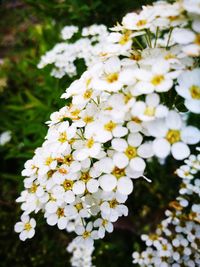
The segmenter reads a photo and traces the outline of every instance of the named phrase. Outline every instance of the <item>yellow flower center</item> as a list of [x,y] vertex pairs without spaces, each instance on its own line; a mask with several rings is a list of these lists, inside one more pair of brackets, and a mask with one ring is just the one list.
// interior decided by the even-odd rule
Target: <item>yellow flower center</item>
[[26,231],[30,231],[32,228],[30,224],[31,223],[25,223],[24,228]]
[[92,95],[93,91],[92,89],[88,89],[90,90],[86,90],[83,96],[85,100],[86,99],[90,99]]
[[167,56],[166,54],[164,58],[167,60],[176,58],[174,54],[168,53]]
[[84,117],[83,121],[86,123],[90,123],[94,121],[94,118],[91,116],[88,116]]
[[85,172],[83,173],[82,173],[80,178],[84,183],[85,181],[85,183],[89,181],[91,177],[89,173],[90,172]]
[[94,144],[94,140],[95,139],[91,138],[87,140],[86,145],[88,148],[92,148]]
[[117,124],[112,121],[108,122],[108,123],[104,125],[104,129],[111,132],[115,127],[116,129]]
[[117,178],[121,178],[119,177],[125,176],[125,168],[121,169],[117,167],[115,167],[112,172],[112,174]]
[[31,189],[30,187],[28,191],[31,193],[35,193],[37,191],[37,187],[38,187],[34,182],[31,187]]
[[64,168],[60,168],[58,169],[59,173],[63,174],[67,174],[69,172]]
[[150,234],[149,236],[150,240],[157,240],[158,238],[159,237],[155,234]]
[[200,86],[192,85],[189,90],[190,90],[191,97],[194,99],[196,99],[200,100]]
[[165,251],[167,251],[168,248],[167,245],[163,244],[165,245],[162,245],[162,249]]
[[64,158],[63,163],[64,163],[69,166],[73,161],[74,160],[72,155],[66,155]]
[[128,146],[125,151],[125,155],[130,159],[131,159],[137,156],[137,148],[136,148],[132,146]]
[[138,61],[141,60],[142,56],[141,58],[141,54],[137,53],[133,53],[130,58],[131,59],[136,60],[134,61]]
[[108,223],[109,222],[105,219],[103,219],[102,224],[104,226],[106,226]]
[[53,161],[54,159],[51,157],[47,157],[45,163],[45,165],[49,166]]
[[178,16],[169,16],[168,19],[172,22],[178,19]]
[[69,180],[65,180],[62,185],[65,191],[71,190],[73,185],[73,181]]
[[136,26],[141,27],[146,25],[147,24],[147,20],[143,19],[141,20],[139,20],[136,24]]
[[33,170],[38,168],[34,165],[31,165],[31,169]]
[[64,216],[64,208],[58,208],[56,213],[59,218]]
[[136,123],[140,124],[142,121],[137,117],[132,117],[131,120]]
[[53,194],[49,193],[49,201],[55,202],[57,200],[51,195]]
[[118,204],[117,200],[116,199],[112,199],[114,200],[109,201],[110,208],[115,208]]
[[129,93],[128,93],[124,95],[124,101],[126,105],[132,98],[133,98],[131,94]]
[[81,211],[79,210],[83,209],[83,207],[82,203],[77,203],[75,206],[78,211]]
[[68,140],[68,142],[71,146],[76,140],[75,138],[70,139],[72,140]]
[[55,170],[51,170],[47,172],[47,175],[48,179],[52,177],[52,175],[57,171]]
[[194,40],[195,44],[200,45],[200,34],[197,34],[195,38],[195,42]]
[[90,237],[91,233],[87,231],[85,231],[82,236],[85,240],[87,238]]
[[110,111],[113,110],[113,107],[109,106],[110,107],[106,107],[104,110]]
[[185,171],[184,174],[185,176],[189,176],[190,174],[190,172],[189,171]]
[[156,75],[152,78],[151,83],[155,86],[157,86],[161,84],[164,80],[164,76],[162,75]]
[[130,40],[131,31],[126,31],[122,36],[119,41],[119,44],[124,45]]
[[144,115],[149,116],[150,116],[150,117],[155,115],[155,107],[146,107],[145,112],[144,110]]
[[170,144],[173,144],[181,140],[180,131],[178,130],[169,130],[166,136],[166,138]]
[[106,77],[107,82],[110,83],[116,82],[118,79],[118,75],[119,77],[118,73],[110,73],[112,74],[108,74]]
[[70,112],[73,117],[77,117],[79,115],[80,111],[79,109],[76,109]]
[[61,132],[63,133],[60,133],[58,140],[59,142],[64,143],[67,141],[67,136],[66,132]]

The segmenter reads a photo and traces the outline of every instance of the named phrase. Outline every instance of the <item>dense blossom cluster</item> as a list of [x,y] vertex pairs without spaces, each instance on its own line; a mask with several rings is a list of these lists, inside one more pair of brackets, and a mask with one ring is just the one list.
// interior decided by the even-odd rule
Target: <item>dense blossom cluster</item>
[[73,254],[72,258],[71,259],[71,265],[74,267],[94,267],[94,265],[92,263],[92,254],[94,250],[94,245],[92,244],[88,246],[86,246],[82,243],[78,243],[74,240],[68,245],[67,250],[67,251]]
[[[92,65],[98,60],[99,60],[98,56],[101,51],[104,44],[108,35],[108,31],[105,25],[91,25],[93,26],[83,28],[79,34],[79,27],[73,26],[65,26],[61,32],[61,36],[64,41],[55,45],[53,49],[47,52],[41,59],[38,65],[38,68],[44,68],[46,65],[51,64],[54,66],[52,70],[51,75],[57,78],[61,78],[66,74],[71,77],[75,76],[77,74],[76,59],[83,59],[87,67]],[[74,40],[70,40],[73,36]]]
[[[99,38],[106,38],[102,45],[97,38],[98,51],[99,57],[78,80],[74,81],[62,96],[70,104],[53,113],[48,121],[49,129],[42,147],[36,149],[34,157],[26,162],[22,175],[26,177],[24,181],[25,189],[17,200],[22,203],[21,207],[23,211],[22,222],[16,224],[16,231],[20,232],[20,239],[31,238],[34,232],[35,221],[28,216],[33,212],[42,211],[46,220],[49,225],[57,225],[58,229],[76,232],[77,236],[73,242],[77,244],[77,252],[82,250],[78,248],[80,244],[91,248],[95,239],[103,238],[106,232],[113,232],[113,224],[120,216],[128,216],[128,209],[125,202],[133,190],[134,179],[141,177],[148,180],[145,176],[146,164],[151,164],[151,157],[156,157],[162,160],[171,155],[175,160],[183,160],[190,155],[190,146],[198,143],[200,139],[199,129],[191,125],[187,125],[187,114],[180,113],[176,107],[176,100],[184,102],[189,111],[200,114],[200,70],[197,57],[200,53],[199,28],[196,26],[200,24],[199,9],[195,3],[200,1],[177,1],[171,4],[161,1],[151,6],[144,7],[139,14],[133,13],[127,14],[122,21],[122,25],[115,26],[109,36],[104,26],[98,33]],[[65,70],[61,71],[62,65],[66,57],[50,51],[50,56],[45,56],[42,60],[44,64],[55,63],[59,67],[59,77],[70,71],[64,62]],[[63,38],[68,39],[76,32],[76,28],[72,27],[63,29]],[[93,28],[85,29],[85,36],[91,35],[96,36],[98,26]],[[61,44],[61,46],[70,46],[70,44]],[[186,32],[191,38],[186,38]]]
[[199,250],[200,232],[200,204],[199,200],[200,196],[200,181],[199,177],[200,167],[200,154],[196,155],[198,156],[192,155],[185,161],[185,165],[182,165],[176,172],[179,177],[182,178],[182,183],[180,187],[179,194],[175,201],[170,202],[171,210],[165,210],[166,217],[157,228],[155,233],[148,235],[142,235],[142,240],[146,242],[147,249],[141,253],[135,252],[133,254],[133,263],[137,263],[140,266],[149,266],[147,267],[160,266],[164,267],[170,266],[174,267],[185,266],[194,267],[200,265],[200,254]]

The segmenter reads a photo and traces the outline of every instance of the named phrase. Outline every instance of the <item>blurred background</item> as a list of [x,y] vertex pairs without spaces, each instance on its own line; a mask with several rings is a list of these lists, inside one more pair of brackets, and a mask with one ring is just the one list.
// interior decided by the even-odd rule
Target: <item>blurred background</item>
[[[84,68],[80,67],[78,75],[72,79],[65,75],[61,80],[50,76],[50,67],[40,70],[36,68],[42,55],[60,41],[60,32],[64,25],[76,25],[82,27],[94,24],[104,24],[111,27],[128,12],[139,9],[143,4],[151,3],[153,1],[129,0],[102,0],[41,0],[37,1],[33,0],[16,1],[0,0],[0,7],[0,126],[0,153],[1,161],[0,166],[1,170],[0,179],[1,194],[0,199],[0,251],[1,267],[11,266],[16,267],[36,267],[51,266],[55,267],[70,266],[69,260],[70,256],[66,251],[66,247],[74,236],[47,225],[41,215],[36,216],[38,223],[36,234],[32,240],[21,242],[13,229],[20,216],[20,207],[14,202],[23,188],[23,179],[20,174],[25,161],[33,156],[34,150],[41,145],[47,130],[45,123],[49,118],[50,114],[64,105],[64,100],[59,100],[60,96],[75,78],[79,77]],[[164,216],[164,211],[170,201],[174,199],[178,187],[178,183],[174,175],[168,174],[166,167],[160,168],[155,159],[155,163],[148,171],[149,178],[157,174],[152,184],[140,180],[136,181],[134,194],[130,196],[129,201],[130,214],[128,218],[123,218],[116,223],[114,233],[106,236],[105,240],[96,242],[96,250],[94,254],[94,264],[98,267],[104,266],[127,267],[132,265],[131,253],[135,250],[142,248],[143,244],[140,240],[140,234],[150,232]],[[174,162],[169,160],[167,166],[175,170]]]

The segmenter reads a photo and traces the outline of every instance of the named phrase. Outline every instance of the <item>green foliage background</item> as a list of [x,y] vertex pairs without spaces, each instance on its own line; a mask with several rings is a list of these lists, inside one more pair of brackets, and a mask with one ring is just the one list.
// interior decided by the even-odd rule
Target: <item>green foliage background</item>
[[[101,23],[111,26],[121,19],[124,14],[139,8],[143,4],[151,3],[153,1],[109,0],[105,1],[95,0],[57,0],[45,1],[25,0],[23,1],[0,1],[0,58],[5,62],[0,67],[0,133],[7,130],[12,132],[11,142],[0,148],[1,161],[0,166],[1,170],[0,185],[1,189],[0,206],[0,249],[1,267],[11,266],[16,267],[37,267],[50,266],[57,267],[70,266],[69,257],[65,249],[67,245],[74,236],[46,225],[41,215],[37,215],[38,225],[36,235],[33,239],[24,243],[18,240],[18,236],[13,229],[15,222],[19,220],[20,212],[19,205],[16,205],[15,200],[23,187],[23,179],[20,175],[24,162],[32,156],[35,148],[42,144],[47,128],[44,123],[52,112],[64,105],[64,101],[58,99],[72,81],[68,76],[59,80],[50,76],[50,69],[38,70],[37,65],[42,54],[53,47],[60,39],[60,31],[63,26],[73,24],[83,27],[95,23]],[[134,249],[141,249],[143,245],[140,240],[140,234],[151,231],[161,219],[168,202],[174,199],[178,186],[178,182],[173,173],[176,168],[175,163],[169,159],[166,166],[160,167],[156,161],[147,172],[149,176],[153,181],[152,185],[140,180],[135,182],[135,191],[128,201],[130,210],[130,218],[123,218],[117,223],[115,232],[109,235],[102,241],[96,243],[97,248],[94,255],[94,262],[97,267],[126,267],[131,266],[131,254]],[[172,169],[172,174],[167,170]]]

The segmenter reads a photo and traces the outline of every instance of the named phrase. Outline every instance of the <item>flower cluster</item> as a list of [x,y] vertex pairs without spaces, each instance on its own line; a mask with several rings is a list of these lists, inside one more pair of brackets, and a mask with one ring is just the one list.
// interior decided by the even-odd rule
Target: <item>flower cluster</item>
[[84,244],[78,243],[73,240],[68,246],[67,249],[67,251],[73,254],[72,258],[71,259],[71,265],[74,267],[94,267],[94,265],[92,263],[92,254],[94,250],[94,245],[92,245],[85,247]]
[[[183,160],[190,155],[190,145],[196,145],[200,140],[200,134],[198,128],[187,124],[187,116],[180,112],[176,106],[176,99],[184,103],[189,110],[195,113],[200,113],[200,89],[199,78],[200,70],[198,66],[197,53],[193,53],[193,46],[187,43],[182,43],[177,40],[177,35],[181,35],[180,30],[187,30],[197,35],[195,26],[200,20],[198,12],[194,5],[187,5],[188,1],[177,1],[171,5],[162,1],[146,7],[139,14],[133,13],[127,14],[122,21],[122,25],[115,26],[107,37],[101,52],[101,58],[89,67],[78,80],[74,81],[62,96],[69,104],[52,114],[48,123],[49,129],[42,147],[36,149],[34,157],[26,162],[23,172],[25,189],[17,200],[22,203],[21,208],[26,216],[33,212],[42,211],[46,220],[49,225],[57,225],[58,229],[76,232],[75,243],[91,247],[95,239],[100,239],[104,237],[106,232],[113,232],[113,224],[119,217],[128,215],[128,209],[125,202],[133,190],[134,179],[141,177],[146,178],[146,165],[151,164],[151,160],[154,156],[162,160],[171,155],[176,160]],[[70,33],[63,33],[68,39],[76,29],[70,28]],[[85,30],[85,35],[97,32],[90,29]],[[23,237],[30,238],[27,232]],[[66,58],[61,54],[62,62]],[[27,227],[20,228],[23,232]]]
[[[107,27],[103,25],[94,25],[87,27],[83,28],[79,34],[79,27],[73,26],[65,26],[61,32],[61,36],[64,41],[59,43],[55,45],[53,49],[47,52],[41,59],[38,65],[38,68],[43,68],[47,65],[52,64],[54,66],[52,70],[51,75],[57,78],[61,78],[66,74],[71,77],[75,76],[77,74],[76,59],[83,59],[87,67],[95,63],[99,58],[98,56],[100,53],[108,35]],[[70,40],[73,36],[74,40]],[[81,37],[79,36],[81,33]]]
[[142,235],[142,240],[146,242],[147,249],[141,253],[135,252],[133,254],[133,263],[137,263],[140,266],[160,266],[164,267],[170,266],[174,267],[185,266],[195,267],[200,265],[199,241],[200,239],[200,205],[199,201],[200,193],[200,181],[199,177],[200,165],[200,154],[196,155],[198,156],[192,155],[185,161],[185,165],[181,166],[176,172],[179,177],[182,178],[182,183],[180,187],[179,195],[175,200],[170,203],[171,210],[165,210],[166,217],[157,228],[155,234],[146,235]]

